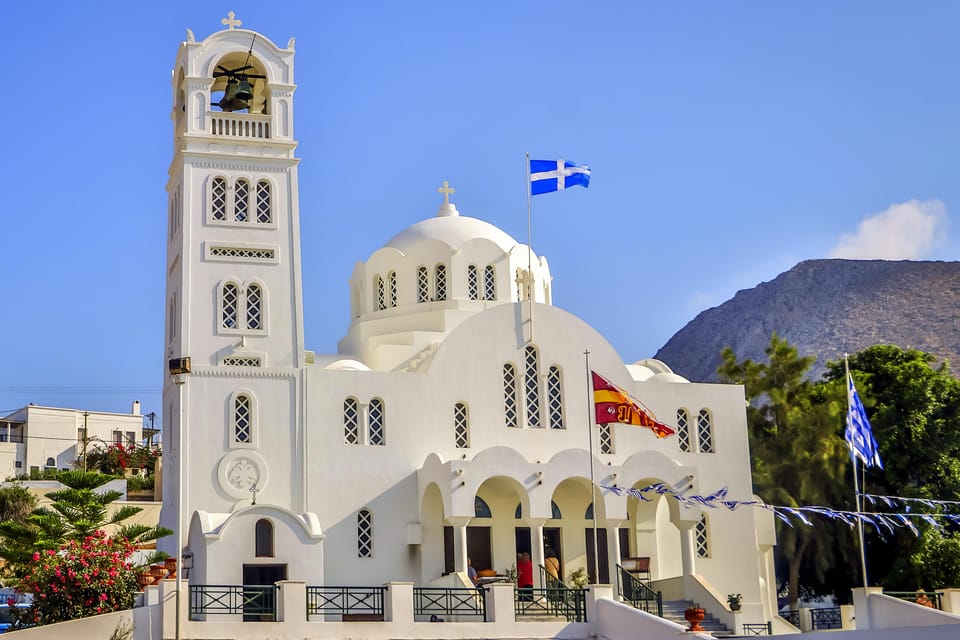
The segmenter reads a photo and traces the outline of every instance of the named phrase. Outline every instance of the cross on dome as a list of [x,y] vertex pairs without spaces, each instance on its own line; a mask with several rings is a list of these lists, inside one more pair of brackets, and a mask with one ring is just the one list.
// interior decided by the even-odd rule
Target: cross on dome
[[243,24],[241,20],[235,19],[235,11],[228,11],[227,18],[221,19],[221,24],[225,25],[230,31],[242,25]]
[[449,184],[446,180],[442,182],[442,187],[437,189],[438,192],[443,194],[444,198],[444,203],[442,204],[448,205],[450,204],[449,199],[450,194],[455,193],[455,189],[449,187]]

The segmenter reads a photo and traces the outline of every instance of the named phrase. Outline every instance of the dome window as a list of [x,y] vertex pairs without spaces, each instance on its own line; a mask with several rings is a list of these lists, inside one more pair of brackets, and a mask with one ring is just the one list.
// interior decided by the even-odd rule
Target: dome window
[[423,266],[419,266],[417,273],[417,303],[429,302],[429,276],[427,268]]
[[479,300],[479,281],[478,270],[475,265],[469,265],[467,269],[467,282],[468,298],[471,300]]
[[446,269],[445,264],[438,264],[435,269],[435,299],[438,301],[445,301],[447,298]]
[[484,275],[484,300],[496,300],[496,289],[495,270],[492,265],[485,266]]

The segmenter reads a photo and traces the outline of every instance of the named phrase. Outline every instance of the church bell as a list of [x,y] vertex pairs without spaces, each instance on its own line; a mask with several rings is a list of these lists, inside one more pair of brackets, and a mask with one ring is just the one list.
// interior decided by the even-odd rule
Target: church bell
[[218,102],[218,106],[225,111],[230,112],[249,108],[249,102],[253,97],[251,85],[246,79],[241,79],[229,78],[226,85],[223,98]]

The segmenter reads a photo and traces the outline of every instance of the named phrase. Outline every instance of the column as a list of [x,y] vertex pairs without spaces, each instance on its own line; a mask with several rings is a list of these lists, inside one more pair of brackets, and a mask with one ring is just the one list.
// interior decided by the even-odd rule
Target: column
[[613,593],[617,592],[616,584],[618,584],[619,578],[617,566],[620,562],[621,555],[621,551],[619,535],[619,528],[622,521],[618,520],[607,520],[606,524],[608,551],[608,568],[610,579],[610,583],[613,587]]
[[467,535],[466,528],[471,519],[470,517],[449,517],[446,522],[454,528],[454,568],[456,572],[467,574],[467,559],[468,555],[467,546]]
[[541,567],[543,567],[545,558],[544,554],[543,535],[543,527],[547,519],[531,519],[527,519],[531,530],[531,540],[532,562],[534,569],[534,587],[543,589],[546,585],[542,583]]
[[682,562],[682,572],[683,576],[688,576],[692,575],[696,572],[695,565],[695,549],[694,528],[697,522],[681,520],[677,523],[680,529],[681,554]]

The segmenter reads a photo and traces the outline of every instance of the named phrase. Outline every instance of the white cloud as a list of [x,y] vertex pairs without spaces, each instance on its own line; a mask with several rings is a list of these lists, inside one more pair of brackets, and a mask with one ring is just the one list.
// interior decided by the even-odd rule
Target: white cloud
[[945,205],[940,200],[910,201],[892,205],[886,210],[863,219],[858,226],[856,233],[843,235],[830,254],[831,258],[900,260],[905,259],[921,259],[944,240],[949,222]]

